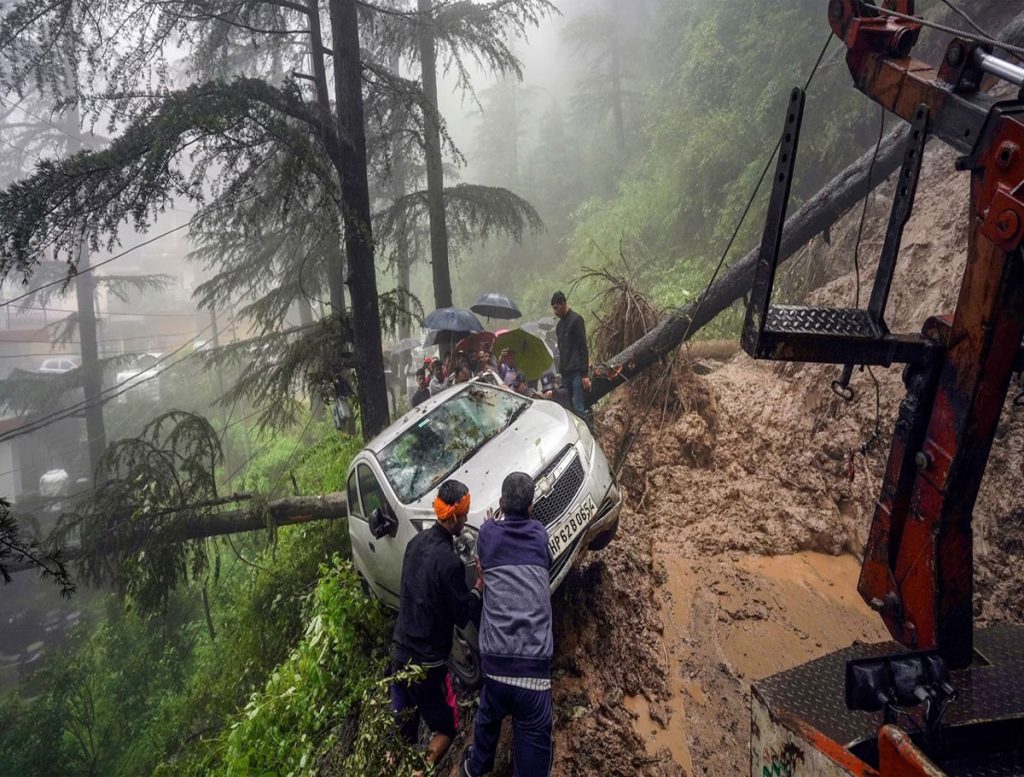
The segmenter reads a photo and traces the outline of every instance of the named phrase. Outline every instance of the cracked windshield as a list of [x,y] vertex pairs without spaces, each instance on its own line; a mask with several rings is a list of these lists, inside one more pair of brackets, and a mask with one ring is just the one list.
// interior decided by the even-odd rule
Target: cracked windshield
[[382,451],[379,457],[382,467],[400,500],[406,504],[421,497],[464,461],[469,455],[502,431],[529,405],[528,401],[514,395],[484,386],[472,386],[436,409],[399,436]]

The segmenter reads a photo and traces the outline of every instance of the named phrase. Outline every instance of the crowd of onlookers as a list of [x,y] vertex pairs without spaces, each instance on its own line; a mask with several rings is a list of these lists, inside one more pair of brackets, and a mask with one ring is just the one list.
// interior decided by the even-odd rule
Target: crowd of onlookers
[[495,384],[502,385],[525,396],[556,401],[571,410],[571,403],[568,390],[558,384],[553,370],[546,371],[539,381],[529,381],[524,373],[516,367],[516,353],[511,349],[503,349],[497,359],[489,350],[483,348],[475,352],[453,351],[443,359],[439,357],[428,357],[416,372],[417,389],[411,400],[412,407],[416,407],[446,388],[478,378],[488,379]]
[[556,291],[551,300],[552,308],[559,321],[556,330],[559,349],[559,368],[561,383],[557,379],[553,368],[544,373],[539,381],[530,381],[516,365],[516,353],[512,349],[504,348],[496,358],[489,348],[482,344],[478,349],[455,349],[441,357],[428,357],[416,372],[416,390],[411,399],[412,407],[416,407],[446,388],[478,378],[500,384],[525,396],[555,401],[587,420],[588,416],[584,402],[584,392],[590,389],[588,352],[585,327],[582,317],[568,306],[565,295]]

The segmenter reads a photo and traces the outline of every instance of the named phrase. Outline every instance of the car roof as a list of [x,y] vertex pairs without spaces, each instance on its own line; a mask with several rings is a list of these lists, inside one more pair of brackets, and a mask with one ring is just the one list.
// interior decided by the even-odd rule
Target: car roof
[[[364,450],[368,450],[376,454],[382,450],[410,427],[445,402],[458,395],[472,385],[483,386],[499,391],[516,394],[503,386],[499,386],[489,382],[475,379],[459,384],[445,389],[428,399],[399,418],[364,446]],[[516,393],[517,397],[531,402],[528,398]]]

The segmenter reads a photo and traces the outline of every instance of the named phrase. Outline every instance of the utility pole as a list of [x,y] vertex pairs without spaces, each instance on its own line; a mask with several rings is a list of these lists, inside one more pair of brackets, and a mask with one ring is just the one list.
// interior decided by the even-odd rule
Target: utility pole
[[[106,449],[106,438],[102,399],[103,383],[102,368],[99,361],[95,298],[96,281],[91,269],[89,243],[83,226],[79,232],[75,261],[75,282],[78,312],[78,327],[81,351],[84,398],[84,411],[90,466],[94,482],[100,461]],[[84,148],[80,132],[80,117],[77,101],[70,110],[68,120],[69,151],[73,154]]]
[[89,248],[84,231],[79,237],[77,249],[75,282],[78,310],[78,323],[81,351],[84,396],[85,400],[84,411],[90,463],[94,479],[106,446],[106,439],[102,400],[103,378],[98,352],[97,325],[94,306],[95,280],[90,268]]

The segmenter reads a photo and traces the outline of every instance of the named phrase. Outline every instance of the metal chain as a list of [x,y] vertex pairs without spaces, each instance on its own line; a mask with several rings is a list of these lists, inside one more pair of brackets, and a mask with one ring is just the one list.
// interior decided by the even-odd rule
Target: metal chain
[[970,41],[986,44],[1009,52],[1024,60],[1024,47],[1004,42],[997,39],[969,32],[928,20],[918,16],[910,15],[873,5],[865,0],[860,0],[860,5],[865,8],[893,17],[912,22]]

